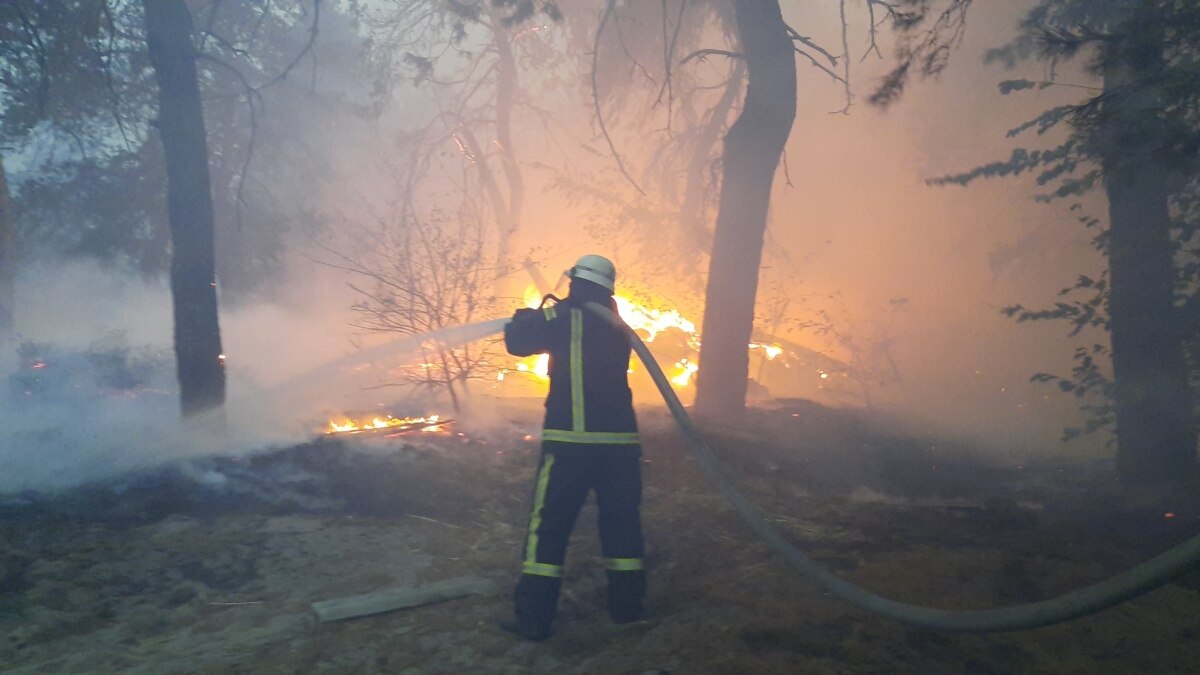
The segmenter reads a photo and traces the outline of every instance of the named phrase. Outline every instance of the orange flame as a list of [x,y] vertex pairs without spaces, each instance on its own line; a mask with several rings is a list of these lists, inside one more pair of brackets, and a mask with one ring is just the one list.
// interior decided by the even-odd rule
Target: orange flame
[[388,415],[382,417],[376,416],[372,418],[355,420],[348,417],[343,417],[336,420],[330,420],[326,434],[347,433],[395,428],[420,427],[422,432],[436,432],[442,429],[439,415],[431,415],[427,417],[407,417],[399,418]]
[[[620,317],[648,343],[652,343],[658,335],[669,329],[674,328],[684,333],[691,349],[699,350],[700,336],[694,323],[674,309],[662,310],[643,305],[617,294],[614,298]],[[517,361],[511,370],[502,370],[497,376],[497,381],[503,381],[509,372],[521,373],[543,382],[548,380],[548,356],[543,354],[527,357]],[[675,386],[684,387],[692,383],[700,365],[695,358],[682,358],[674,363],[675,373],[670,379]],[[774,360],[784,352],[783,347],[777,344],[748,343],[749,350],[761,349],[767,360]],[[536,308],[541,302],[542,298],[537,288],[529,285],[523,297],[527,307]]]

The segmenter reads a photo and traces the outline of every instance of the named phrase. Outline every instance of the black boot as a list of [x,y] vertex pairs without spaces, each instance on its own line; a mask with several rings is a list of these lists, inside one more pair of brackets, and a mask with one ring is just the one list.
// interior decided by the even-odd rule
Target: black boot
[[501,628],[531,642],[547,640],[552,634],[551,626],[555,616],[558,597],[561,587],[561,579],[536,575],[522,574],[516,588],[514,595],[514,620],[500,622]]
[[646,579],[645,572],[641,570],[631,571],[620,571],[608,570],[608,611],[613,621],[619,624],[629,623],[641,620],[643,613],[643,600],[646,590]]

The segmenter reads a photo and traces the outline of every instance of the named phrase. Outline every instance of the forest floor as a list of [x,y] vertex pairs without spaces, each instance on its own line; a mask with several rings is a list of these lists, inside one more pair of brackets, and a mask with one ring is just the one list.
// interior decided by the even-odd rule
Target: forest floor
[[[435,434],[327,439],[244,458],[212,458],[149,471],[50,495],[33,493],[0,497],[0,671],[15,673],[1152,673],[1194,673],[1200,660],[1200,582],[1189,576],[1127,603],[1062,625],[1004,634],[953,634],[915,628],[860,611],[796,575],[744,525],[701,475],[665,411],[642,411],[645,494],[643,509],[649,588],[645,621],[616,627],[605,614],[593,500],[586,506],[573,536],[555,636],[545,643],[518,642],[495,625],[510,612],[537,459],[537,445],[524,436],[538,426],[538,409],[514,412],[511,429],[479,435]],[[706,436],[735,482],[800,549],[846,579],[899,601],[951,609],[988,608],[1040,600],[1106,579],[1200,532],[1198,498],[1130,500],[1117,491],[1110,462],[1060,459],[1021,462],[991,458],[960,445],[886,433],[854,413],[794,400],[752,410],[736,427],[709,428]],[[465,575],[493,580],[497,591],[368,617],[320,624],[310,603],[397,586],[412,587]]]

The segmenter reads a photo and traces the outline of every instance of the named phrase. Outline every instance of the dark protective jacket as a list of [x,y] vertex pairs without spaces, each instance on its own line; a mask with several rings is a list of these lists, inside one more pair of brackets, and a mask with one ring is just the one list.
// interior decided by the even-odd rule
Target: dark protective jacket
[[548,452],[569,452],[586,444],[638,446],[637,427],[627,375],[632,350],[626,335],[582,307],[584,302],[592,301],[617,311],[610,295],[589,289],[578,281],[573,283],[572,294],[566,300],[541,310],[519,309],[505,329],[505,346],[512,355],[525,356],[540,353],[549,353],[550,388],[545,404],[543,443]]

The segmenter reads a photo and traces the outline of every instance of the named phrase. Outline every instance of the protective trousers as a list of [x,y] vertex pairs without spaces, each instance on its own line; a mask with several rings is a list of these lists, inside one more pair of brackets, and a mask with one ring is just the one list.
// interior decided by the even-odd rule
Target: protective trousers
[[515,594],[515,612],[518,622],[537,627],[549,627],[555,617],[569,537],[580,510],[590,490],[596,491],[599,533],[608,576],[608,611],[614,621],[622,623],[640,618],[646,585],[643,563],[643,541],[640,520],[641,481],[640,468],[640,449],[636,446],[577,446],[569,453],[543,452],[538,472],[521,576]]

